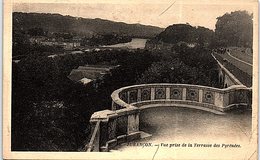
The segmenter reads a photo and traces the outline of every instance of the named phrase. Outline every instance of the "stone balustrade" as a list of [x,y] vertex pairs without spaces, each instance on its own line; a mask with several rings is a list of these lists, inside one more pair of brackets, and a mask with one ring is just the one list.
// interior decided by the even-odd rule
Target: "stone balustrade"
[[[223,89],[196,85],[180,84],[162,84],[151,84],[135,85],[121,88],[113,92],[111,96],[112,100],[112,110],[106,110],[95,112],[92,116],[90,121],[93,125],[93,128],[100,122],[99,129],[93,129],[93,131],[98,130],[100,134],[91,135],[94,136],[99,136],[98,138],[94,137],[90,138],[100,143],[91,142],[89,152],[90,150],[97,151],[107,151],[119,144],[140,138],[139,121],[139,115],[142,110],[147,108],[169,106],[194,108],[218,114],[225,114],[226,111],[242,106],[251,107],[252,101],[252,90],[242,85],[236,85]],[[93,144],[97,144],[94,147]]]

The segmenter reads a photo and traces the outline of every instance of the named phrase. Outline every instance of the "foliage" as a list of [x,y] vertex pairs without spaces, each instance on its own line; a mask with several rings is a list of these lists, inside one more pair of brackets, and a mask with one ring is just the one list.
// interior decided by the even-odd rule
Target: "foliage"
[[92,38],[86,38],[88,37],[83,38],[81,45],[85,46],[86,45],[92,46],[105,45],[111,45],[121,43],[126,43],[131,41],[133,39],[130,37],[125,35],[111,34],[106,34],[102,35],[97,35],[90,37]]
[[28,34],[31,36],[42,36],[46,35],[43,29],[44,28],[38,27],[34,27],[36,28],[32,28],[28,29]]
[[216,36],[216,40],[217,46],[230,46],[247,47],[252,48],[253,36],[253,19],[252,21],[253,16],[251,13],[251,15],[246,11],[234,11],[236,12],[227,13],[222,16],[217,18],[216,28],[215,32]]
[[184,45],[178,46],[177,44],[174,49],[178,54],[174,56],[170,54],[166,54],[161,58],[162,60],[158,62],[154,62],[148,70],[144,72],[137,82],[140,83],[177,83],[192,84],[203,85],[207,86],[220,87],[217,77],[217,66],[216,62],[212,57],[208,51],[202,47],[190,48]]
[[29,13],[13,12],[13,22],[14,30],[22,30],[26,31],[32,28],[42,28],[44,31],[60,33],[72,33],[78,35],[91,37],[94,34],[110,34],[115,33],[120,34],[126,34],[132,37],[153,37],[162,31],[162,28],[152,26],[148,26],[137,24],[128,24],[120,22],[116,22],[95,18],[97,19],[91,19],[83,18],[68,16],[63,16],[59,14],[33,13]]
[[[158,59],[156,55],[152,55],[148,52],[139,50],[134,52],[124,50],[120,51],[108,51],[95,52],[84,54],[80,54],[60,56],[53,58],[49,58],[45,56],[32,55],[23,59],[17,64],[13,62],[12,71],[12,150],[29,150],[62,151],[75,151],[83,147],[88,137],[90,130],[88,122],[92,113],[96,111],[111,108],[111,102],[110,95],[116,89],[125,86],[135,84],[136,78],[144,72],[151,64]],[[96,88],[90,85],[85,86],[79,83],[75,83],[68,79],[67,77],[72,69],[85,64],[99,64],[122,65],[114,72],[112,77],[108,77],[103,84]]]
[[193,43],[197,43],[203,46],[205,45],[207,46],[211,44],[212,40],[214,37],[214,32],[211,30],[207,28],[199,26],[198,28],[190,26],[192,25],[186,24],[175,24],[168,27],[156,37],[157,41],[163,41],[161,42],[171,43],[175,44],[180,42]]
[[[147,26],[130,25],[97,19],[93,20],[53,14],[14,13],[13,44],[13,56],[22,55],[28,55],[17,64],[13,63],[12,70],[12,150],[65,151],[76,151],[81,149],[86,143],[90,134],[90,130],[89,119],[93,112],[100,110],[111,108],[111,102],[110,95],[116,89],[125,86],[143,83],[184,83],[219,87],[217,72],[217,63],[212,57],[207,47],[211,47],[216,44],[223,45],[252,46],[252,16],[243,11],[236,11],[218,18],[216,26],[216,39],[213,31],[203,27],[193,27],[188,24],[175,24],[166,28],[165,30],[152,40],[152,42],[164,42],[174,44],[171,51],[161,53],[157,51],[153,52],[142,50],[131,51],[125,50],[108,50],[96,52],[87,52],[84,54],[71,54],[49,58],[46,55],[46,51],[53,52],[63,52],[59,48],[35,45],[29,42],[29,36],[40,36],[46,34],[46,28],[49,27],[51,32],[56,32],[55,36],[70,40],[75,33],[86,35],[95,32],[100,32],[103,36],[100,38],[94,38],[96,41],[94,45],[101,44],[105,44],[112,39],[116,39],[113,43],[127,31],[127,36],[150,36],[161,31],[161,29]],[[119,65],[121,66],[113,72],[111,77],[106,78],[103,84],[96,88],[90,85],[83,85],[79,83],[75,83],[67,78],[71,70],[83,65],[94,64]],[[199,44],[194,47],[188,47],[187,43],[194,43]],[[110,35],[114,33],[118,34],[119,36]]]
[[63,52],[63,49],[59,47],[53,46],[45,46],[37,44],[34,44],[30,43],[29,39],[29,35],[23,31],[21,31],[13,30],[12,41],[12,52],[13,58],[18,57],[24,57],[28,55],[42,55],[46,54],[47,51],[49,54],[53,52]]

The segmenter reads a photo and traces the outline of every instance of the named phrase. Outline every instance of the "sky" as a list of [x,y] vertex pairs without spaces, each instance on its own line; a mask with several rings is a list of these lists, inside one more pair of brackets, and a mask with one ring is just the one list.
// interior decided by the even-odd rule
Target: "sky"
[[130,0],[128,1],[100,1],[96,0],[90,1],[86,0],[86,1],[78,3],[67,1],[64,3],[57,3],[57,0],[50,3],[44,3],[44,0],[39,3],[24,3],[24,1],[14,3],[13,12],[26,12],[49,13],[58,13],[64,15],[68,15],[76,17],[91,18],[99,18],[106,19],[114,21],[123,22],[132,24],[137,23],[148,25],[158,26],[164,28],[170,25],[180,23],[188,23],[193,26],[203,26],[214,30],[217,19],[216,18],[230,12],[238,10],[246,10],[250,13],[253,13],[253,7],[252,3],[247,3],[243,2],[239,3],[227,3],[223,1],[213,4],[208,1],[202,0],[192,3],[187,1],[175,0],[163,0],[160,2],[151,0],[151,1]]

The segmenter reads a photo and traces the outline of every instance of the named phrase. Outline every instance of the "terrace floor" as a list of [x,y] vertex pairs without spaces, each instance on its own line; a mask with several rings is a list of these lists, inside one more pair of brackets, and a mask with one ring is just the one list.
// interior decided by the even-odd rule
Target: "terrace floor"
[[[140,130],[153,135],[151,137],[137,141],[124,144],[110,151],[119,154],[124,154],[131,155],[131,157],[139,158],[143,155],[149,159],[159,159],[160,156],[166,159],[178,158],[179,159],[220,159],[225,158],[246,159],[251,156],[250,144],[251,138],[251,119],[252,121],[251,111],[238,111],[226,114],[227,115],[217,115],[212,113],[194,109],[171,107],[163,107],[159,108],[144,109],[140,115]],[[219,144],[221,147],[214,147],[214,144]],[[228,147],[227,144],[233,144],[233,147]],[[188,143],[192,145],[192,147],[188,147]],[[186,147],[182,146],[185,142]],[[218,157],[214,157],[217,153]],[[202,146],[199,144],[206,144]],[[212,145],[212,147],[208,146]],[[191,153],[193,154],[186,154]]]

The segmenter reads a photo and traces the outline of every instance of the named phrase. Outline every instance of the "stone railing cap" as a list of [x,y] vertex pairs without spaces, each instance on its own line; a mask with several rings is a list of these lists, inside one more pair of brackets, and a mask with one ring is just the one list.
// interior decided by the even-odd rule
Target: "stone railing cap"
[[103,111],[94,112],[94,114],[92,114],[91,119],[106,119],[111,115],[117,114],[115,113],[117,112],[110,110],[101,110]]

